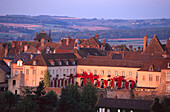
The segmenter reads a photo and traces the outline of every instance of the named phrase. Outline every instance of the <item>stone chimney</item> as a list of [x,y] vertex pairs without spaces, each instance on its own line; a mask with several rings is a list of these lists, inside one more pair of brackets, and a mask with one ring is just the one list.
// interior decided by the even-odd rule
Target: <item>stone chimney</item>
[[45,43],[45,38],[42,38],[41,41],[41,47],[44,47]]
[[139,45],[138,50],[139,51],[141,51],[141,47]]
[[134,48],[134,51],[136,51],[136,48]]
[[99,39],[99,35],[97,34],[95,34],[95,38],[98,40]]
[[28,49],[28,45],[24,45],[24,51],[25,53]]
[[104,39],[104,43],[106,44],[106,39]]
[[30,55],[30,59],[33,59],[34,56],[32,52]]
[[70,36],[67,36],[66,46],[67,45],[69,45],[70,41]]
[[51,39],[51,29],[49,29],[49,36]]
[[5,47],[5,58],[7,56],[8,52],[8,43]]
[[143,47],[143,51],[145,51],[147,46],[148,40],[148,35],[146,35],[145,37],[144,35],[144,40]]
[[22,46],[22,41],[19,42],[20,46]]
[[37,33],[36,31],[36,38],[38,34]]
[[129,45],[129,51],[132,51],[133,46],[131,45]]

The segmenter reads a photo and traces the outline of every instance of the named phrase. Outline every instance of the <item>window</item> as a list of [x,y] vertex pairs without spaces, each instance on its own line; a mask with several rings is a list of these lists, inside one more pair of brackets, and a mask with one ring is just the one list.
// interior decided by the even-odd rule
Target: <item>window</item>
[[36,73],[36,70],[33,70],[33,75],[37,74]]
[[62,63],[63,62],[59,61],[59,65],[62,65]]
[[36,61],[33,61],[33,65],[36,65]]
[[58,74],[58,68],[56,71],[56,74]]
[[72,64],[75,65],[75,61],[73,61]]
[[69,70],[68,68],[67,71],[67,75],[69,71]]
[[170,81],[170,73],[167,73],[167,81]]
[[154,65],[150,65],[149,71],[154,71]]
[[90,75],[90,70],[89,71],[88,69],[87,74]]
[[156,76],[156,81],[159,81],[159,76]]
[[66,61],[66,65],[70,64],[68,63],[70,62]]
[[170,68],[170,63],[168,61],[168,67],[166,68]]
[[26,69],[26,73],[28,76],[29,72],[29,69]]
[[17,61],[17,66],[22,66],[22,61]]
[[41,75],[44,75],[43,72],[44,71],[41,71]]
[[169,92],[170,92],[170,85],[167,85],[166,91]]
[[20,66],[22,66],[22,61],[20,61]]
[[104,75],[104,70],[101,70],[101,75]]
[[74,69],[73,68],[73,73],[76,74],[76,70]]
[[72,74],[72,69],[70,69],[70,74]]
[[111,71],[108,71],[108,75],[111,75]]
[[55,63],[53,60],[51,64],[52,65],[53,65],[54,67]]
[[16,80],[13,80],[13,85],[16,85]]
[[63,69],[63,74],[65,74],[65,69]]
[[122,76],[125,77],[125,71],[122,71]]
[[143,82],[145,79],[145,75],[143,75]]
[[101,79],[101,88],[104,88],[104,81],[105,80]]
[[17,60],[17,66],[21,65],[20,64],[19,60],[18,62]]
[[15,71],[15,75],[18,75],[18,71],[16,69]]
[[97,86],[97,79],[94,79],[94,86]]
[[80,74],[83,74],[83,69],[81,69]]
[[129,72],[129,76],[132,76],[132,72]]
[[94,75],[97,75],[97,70],[94,70]]
[[118,76],[118,71],[115,71],[115,76]]
[[153,75],[149,74],[149,81],[152,81],[152,76]]

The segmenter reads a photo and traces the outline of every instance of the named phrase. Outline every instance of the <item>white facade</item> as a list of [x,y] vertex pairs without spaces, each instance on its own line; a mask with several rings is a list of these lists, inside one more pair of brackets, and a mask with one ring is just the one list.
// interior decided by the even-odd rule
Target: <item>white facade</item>
[[77,81],[75,76],[76,76],[77,72],[76,73],[77,69],[77,66],[53,66],[51,67],[47,67],[47,69],[49,72],[51,76],[50,80],[51,82],[51,86],[54,87],[64,87],[69,84],[72,83],[72,84],[76,84]]

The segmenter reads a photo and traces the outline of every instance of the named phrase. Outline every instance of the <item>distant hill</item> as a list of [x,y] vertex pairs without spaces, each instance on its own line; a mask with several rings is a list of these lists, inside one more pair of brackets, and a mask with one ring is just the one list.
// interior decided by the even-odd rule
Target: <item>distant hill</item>
[[5,16],[0,16],[0,39],[5,41],[8,40],[31,40],[35,37],[35,32],[39,32],[43,29],[44,30],[48,33],[48,29],[52,29],[52,36],[53,40],[58,41],[62,38],[63,38],[69,35],[70,36],[76,38],[87,38],[93,36],[97,33],[99,34],[101,39],[104,38],[108,39],[111,38],[143,38],[143,36],[147,34],[152,37],[155,33],[160,39],[166,39],[170,37],[170,19],[149,19],[133,20],[111,19],[100,19],[92,18],[94,19],[77,18],[65,16],[54,16],[42,15],[38,16],[16,15],[7,15]]

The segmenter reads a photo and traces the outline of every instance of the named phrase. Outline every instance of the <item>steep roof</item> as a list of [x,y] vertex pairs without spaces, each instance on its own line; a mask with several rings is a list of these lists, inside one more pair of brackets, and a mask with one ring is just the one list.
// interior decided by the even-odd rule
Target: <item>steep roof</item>
[[62,39],[61,40],[61,47],[60,45],[59,49],[69,50],[73,50],[74,48],[75,40],[77,39],[71,39],[70,37],[69,42],[68,46],[66,43],[67,43],[67,39],[65,38],[64,38]]
[[165,47],[166,52],[170,57],[170,39],[168,39],[168,40]]
[[139,68],[143,66],[144,62],[142,61],[137,61],[127,60],[123,60],[115,59],[117,60],[111,59],[97,59],[87,58],[83,58],[78,60],[78,65],[82,65],[93,66],[103,66],[118,67],[126,67],[135,68]]
[[37,56],[26,63],[23,65],[33,65],[33,61],[36,61],[36,66],[47,66],[47,65],[42,55],[43,54],[41,54]]
[[[12,61],[12,63],[17,63],[17,62],[20,58],[23,62],[24,63],[28,62],[30,59],[30,57],[31,53],[19,53],[21,54],[17,54],[16,57],[15,55]],[[40,54],[32,54],[34,58],[35,57]]]
[[147,47],[146,46],[146,50],[142,53],[145,54],[149,54],[152,55],[150,54],[155,55],[153,54],[158,55],[162,55],[162,54],[164,51],[161,44],[156,35],[154,35],[154,36]]
[[[165,58],[161,59],[156,59],[152,61],[149,63],[145,63],[143,67],[142,67],[137,71],[147,71],[160,72],[161,70],[162,69],[170,69],[170,68],[168,68],[168,63],[170,63],[170,58]],[[152,70],[150,70],[150,67],[152,67]]]
[[100,99],[96,106],[98,107],[102,107],[115,108],[121,108],[126,109],[124,108],[129,109],[142,109],[142,110],[144,109],[149,110],[151,105],[153,101],[151,100],[143,100],[127,99],[122,99],[106,98],[100,98]]
[[46,38],[44,39],[48,41],[49,39],[49,42],[52,41],[51,36],[50,38],[48,34],[47,36],[47,33],[43,30],[33,39],[38,41],[42,39],[42,38]]

